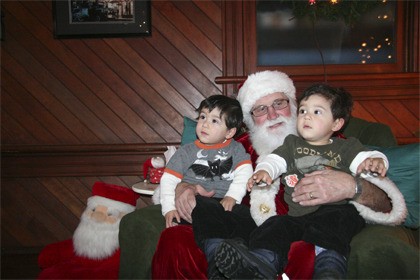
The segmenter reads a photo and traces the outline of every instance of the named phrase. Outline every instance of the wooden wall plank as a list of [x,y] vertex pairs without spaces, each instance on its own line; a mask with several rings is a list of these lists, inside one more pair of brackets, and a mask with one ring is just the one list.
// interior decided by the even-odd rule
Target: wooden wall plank
[[[21,86],[18,81],[2,69],[1,75],[2,91],[6,89],[12,93],[13,98],[23,106],[26,114],[31,115],[40,120],[42,120],[42,124],[54,134],[57,140],[53,142],[46,142],[42,144],[59,144],[64,139],[71,143],[79,143],[78,139],[60,120],[61,115],[59,116],[55,116],[49,111],[47,106],[52,104],[43,104],[28,91]],[[2,144],[6,144],[21,143],[19,142],[14,142],[4,141],[5,139],[2,134]],[[2,102],[3,106],[8,102]]]
[[[219,7],[210,5],[207,2],[206,5],[201,5],[201,8],[196,5],[200,3],[189,1],[185,1],[184,3],[180,3],[180,1],[174,1],[173,3],[184,16],[197,27],[198,30],[206,37],[220,50],[222,47],[222,37],[220,36],[221,24],[221,11]],[[209,8],[208,14],[206,14],[207,7]],[[213,12],[214,21],[213,21],[211,12]],[[219,51],[217,51],[217,55],[221,55]]]
[[399,120],[392,115],[391,114],[381,103],[374,101],[364,101],[363,106],[367,109],[365,110],[370,110],[371,112],[375,112],[374,115],[375,119],[390,126],[395,136],[396,135],[397,135],[401,137],[409,137],[413,135],[404,127],[401,124]]
[[8,112],[8,115],[14,116],[16,123],[15,125],[19,125],[32,135],[35,143],[39,144],[46,143],[53,143],[57,141],[57,138],[47,130],[45,128],[40,122],[31,115],[27,113],[23,114],[21,113],[26,111],[23,106],[19,103],[14,100],[10,95],[7,90],[2,90],[1,95],[2,100],[7,106],[6,108],[2,108],[2,111]]
[[[182,30],[177,29],[179,26],[170,22],[167,18],[163,16],[160,10],[156,10],[160,7],[158,7],[155,9],[153,4],[152,8],[152,12],[156,21],[154,25],[155,28],[174,45],[175,48],[179,49],[188,60],[194,65],[198,71],[203,73],[205,77],[211,81],[214,81],[214,79],[222,74],[221,69],[216,66],[209,58],[204,56],[202,52],[193,45],[191,43],[186,37],[191,35],[186,33]],[[162,1],[155,1],[154,4],[164,2]],[[221,60],[221,56],[219,59]]]
[[178,2],[160,1],[153,2],[153,6],[169,20],[178,26],[182,26],[182,32],[189,35],[185,37],[198,49],[202,51],[203,55],[207,56],[210,62],[214,64],[218,69],[222,69],[222,59],[220,49],[217,48],[198,28],[181,13],[179,9],[175,8],[173,5]]

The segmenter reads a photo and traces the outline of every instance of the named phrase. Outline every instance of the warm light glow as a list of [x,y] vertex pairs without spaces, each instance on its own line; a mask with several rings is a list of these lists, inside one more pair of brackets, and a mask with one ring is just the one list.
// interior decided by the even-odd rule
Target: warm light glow
[[383,18],[386,19],[388,18],[388,15],[384,15]]
[[330,0],[330,3],[333,4],[337,4],[338,2],[338,0]]
[[362,52],[362,49],[357,50],[360,52]]
[[361,47],[366,47],[367,46],[367,42],[366,44],[365,42],[361,44],[363,46]]
[[381,49],[379,48],[383,47],[379,44],[377,47],[377,49]]
[[316,0],[309,0],[309,4],[312,5],[316,4]]
[[388,55],[388,59],[391,59],[392,57],[392,55]]
[[361,61],[362,64],[366,64],[366,61],[364,60]]

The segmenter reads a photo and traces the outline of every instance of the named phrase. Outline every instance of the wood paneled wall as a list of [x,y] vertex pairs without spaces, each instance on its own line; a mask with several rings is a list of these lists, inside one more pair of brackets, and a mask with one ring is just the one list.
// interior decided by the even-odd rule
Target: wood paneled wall
[[[4,18],[5,35],[1,45],[1,132],[2,154],[1,207],[1,247],[22,247],[43,246],[52,242],[70,238],[84,209],[93,183],[98,180],[129,187],[142,179],[142,164],[149,157],[162,154],[168,145],[179,145],[183,126],[183,115],[195,117],[195,109],[204,97],[222,93],[222,87],[214,82],[215,78],[222,75],[222,1],[152,1],[152,37],[77,39],[53,39],[52,1],[5,1],[1,2]],[[138,202],[140,207],[151,203],[150,198],[145,197]]]
[[[213,94],[235,95],[239,79],[225,83],[223,77],[246,75],[242,62],[242,21],[235,16],[242,10],[231,9],[241,1],[232,2],[216,0],[152,1],[152,37],[76,39],[53,39],[52,1],[1,1],[5,30],[4,39],[1,43],[1,141],[2,147],[1,170],[1,243],[3,248],[38,247],[69,238],[75,229],[95,181],[102,181],[129,187],[142,179],[141,165],[149,157],[162,154],[168,145],[178,145],[181,139],[183,116],[195,117],[195,109],[203,98]],[[333,82],[350,87],[356,98],[355,115],[373,121],[380,121],[389,124],[401,143],[417,142],[419,126],[418,73],[401,76],[377,77],[376,87],[368,80],[361,81],[341,79]],[[314,80],[296,77],[298,91]],[[143,197],[137,204],[142,207],[151,203],[150,197]],[[236,45],[230,36],[233,30],[240,31],[235,33]],[[389,92],[395,89],[387,98],[377,92]]]

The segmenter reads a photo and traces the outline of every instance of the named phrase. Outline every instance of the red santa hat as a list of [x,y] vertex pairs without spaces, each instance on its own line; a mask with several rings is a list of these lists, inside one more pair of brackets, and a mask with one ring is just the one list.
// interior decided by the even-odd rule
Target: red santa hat
[[252,116],[250,112],[256,101],[263,97],[273,93],[280,92],[286,95],[289,99],[292,109],[296,109],[296,90],[292,80],[285,73],[278,71],[268,71],[257,72],[248,76],[244,83],[241,86],[239,90],[237,99],[240,103],[243,111],[244,118],[244,122],[250,129],[253,125]]
[[102,182],[95,182],[92,189],[92,196],[88,200],[88,205],[99,205],[97,204],[105,205],[109,207],[114,207],[120,210],[120,211],[128,213],[134,210],[136,205],[139,194],[135,193],[131,188],[115,185],[109,184]]

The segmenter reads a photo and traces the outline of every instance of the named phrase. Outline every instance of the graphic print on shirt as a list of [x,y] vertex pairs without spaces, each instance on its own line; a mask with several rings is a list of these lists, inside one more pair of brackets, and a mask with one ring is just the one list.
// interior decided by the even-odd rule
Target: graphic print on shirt
[[303,174],[309,173],[317,170],[321,170],[325,169],[326,166],[330,166],[331,165],[331,161],[327,159],[320,155],[317,155],[313,156],[306,156],[296,159],[295,160],[295,165],[297,169],[298,170]]
[[211,181],[214,181],[214,177],[218,176],[221,179],[227,180],[231,177],[231,170],[233,165],[233,161],[232,157],[227,157],[223,151],[218,151],[218,153],[212,161],[207,159],[208,155],[203,155],[203,150],[200,150],[197,154],[197,160],[189,168],[194,172],[196,176],[200,176],[206,179],[211,179]]
[[[336,167],[336,162],[333,160],[329,160],[320,155],[313,155],[311,156],[306,156],[299,158],[295,159],[294,164],[296,169],[302,174],[307,174],[317,170],[331,169]],[[284,178],[286,185],[290,187],[294,187],[297,183],[299,179],[297,174],[290,174]]]

